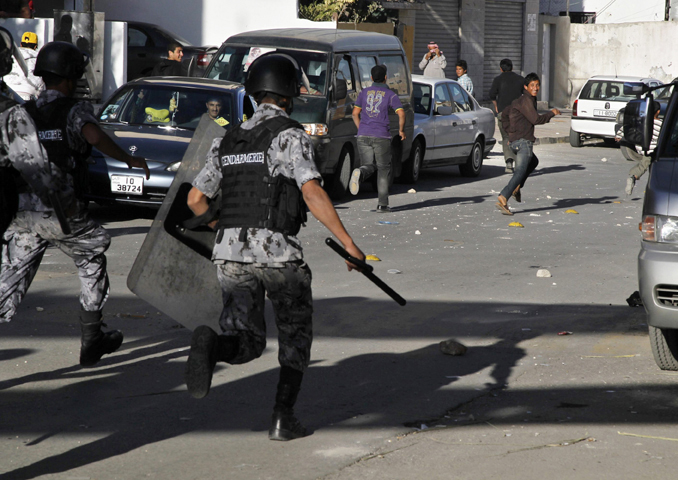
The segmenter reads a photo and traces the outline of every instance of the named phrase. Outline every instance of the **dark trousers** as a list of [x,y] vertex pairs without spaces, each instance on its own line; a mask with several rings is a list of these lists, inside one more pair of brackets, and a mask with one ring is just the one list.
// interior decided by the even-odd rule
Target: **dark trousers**
[[515,165],[513,174],[506,187],[499,193],[508,200],[518,186],[523,187],[528,176],[535,170],[539,163],[538,159],[533,152],[533,142],[523,139],[519,139],[510,144],[511,148],[516,155]]

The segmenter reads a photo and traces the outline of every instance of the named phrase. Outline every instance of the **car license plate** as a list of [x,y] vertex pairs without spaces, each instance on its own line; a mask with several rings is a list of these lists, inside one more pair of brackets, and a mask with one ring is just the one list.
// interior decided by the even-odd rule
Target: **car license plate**
[[618,112],[613,110],[602,110],[594,109],[593,114],[595,115],[593,116],[612,117],[616,117],[616,116]]
[[143,177],[137,176],[111,175],[111,191],[117,193],[122,193],[136,195],[143,195]]

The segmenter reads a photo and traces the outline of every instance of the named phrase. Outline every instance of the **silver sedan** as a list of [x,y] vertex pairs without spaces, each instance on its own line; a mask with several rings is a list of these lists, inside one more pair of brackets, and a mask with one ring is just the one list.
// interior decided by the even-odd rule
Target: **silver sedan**
[[417,181],[422,168],[458,165],[462,176],[475,177],[480,174],[483,159],[497,142],[494,137],[495,125],[495,117],[491,110],[483,107],[454,80],[431,78],[413,74],[413,101],[415,116],[414,137],[410,157],[403,167],[403,175],[406,181],[413,183]]

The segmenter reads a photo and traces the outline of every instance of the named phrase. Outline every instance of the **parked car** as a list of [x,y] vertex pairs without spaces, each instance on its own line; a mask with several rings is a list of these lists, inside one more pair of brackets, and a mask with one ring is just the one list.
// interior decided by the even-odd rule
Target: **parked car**
[[410,158],[403,164],[403,177],[414,183],[418,180],[421,168],[437,167],[451,165],[459,165],[460,173],[468,177],[475,177],[479,175],[482,167],[483,159],[497,142],[494,137],[495,125],[495,116],[491,110],[483,107],[454,80],[426,77],[419,75],[413,75],[413,102],[415,115],[414,136]]
[[126,84],[116,91],[102,108],[99,117],[101,127],[108,134],[126,151],[146,158],[151,174],[148,180],[137,170],[131,170],[123,163],[106,156],[95,149],[89,161],[89,191],[86,195],[87,199],[101,204],[112,203],[160,207],[165,197],[199,121],[207,111],[207,102],[215,100],[221,102],[220,122],[226,129],[247,119],[255,112],[255,106],[240,84],[225,81],[193,78],[155,77],[149,79],[139,79]]
[[628,95],[624,94],[624,83],[640,83],[653,87],[659,86],[663,84],[659,79],[625,76],[593,76],[586,83],[580,91],[574,103],[572,112],[569,144],[574,147],[581,147],[585,138],[601,138],[611,145],[616,145],[614,140],[615,134],[614,127],[619,110],[631,100],[638,98],[636,94],[632,93]]
[[141,77],[149,76],[154,68],[162,59],[167,58],[168,46],[171,42],[176,42],[182,45],[184,54],[182,63],[191,76],[203,76],[205,69],[210,62],[214,53],[218,49],[214,46],[195,47],[188,40],[157,25],[140,22],[127,22],[128,28],[127,64],[128,76],[128,81]]
[[412,85],[408,63],[401,42],[394,36],[362,31],[297,28],[254,31],[236,35],[227,39],[216,54],[207,69],[206,76],[244,83],[249,65],[259,55],[274,51],[294,57],[303,71],[308,88],[304,88],[300,98],[295,100],[291,117],[304,125],[314,144],[317,164],[321,174],[326,178],[325,187],[333,198],[340,198],[346,194],[352,169],[359,166],[356,139],[357,130],[352,118],[352,110],[360,90],[371,85],[371,68],[380,63],[388,67],[387,85],[398,94],[406,114],[406,141],[401,141],[398,132],[398,116],[391,111],[391,127],[394,177],[400,176],[403,161],[409,158],[413,136],[414,114],[411,103]]
[[[656,363],[662,370],[678,370],[678,191],[675,187],[678,182],[678,89],[674,89],[670,98],[650,169],[643,207],[641,229],[641,248],[638,258],[638,274],[639,290],[647,315],[650,342]],[[624,136],[627,141],[647,151],[652,137],[652,113],[655,109],[652,97],[630,101],[625,108],[623,123]]]

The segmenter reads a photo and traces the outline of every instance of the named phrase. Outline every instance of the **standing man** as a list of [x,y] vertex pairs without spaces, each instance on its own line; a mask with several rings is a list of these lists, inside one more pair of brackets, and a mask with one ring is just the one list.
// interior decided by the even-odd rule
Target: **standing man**
[[[127,156],[99,127],[90,102],[72,99],[78,81],[84,73],[89,58],[69,42],[51,42],[43,47],[37,57],[35,74],[43,78],[46,88],[36,101],[27,102],[24,106],[30,117],[1,122],[3,128],[26,128],[32,136],[27,137],[9,132],[1,137],[23,144],[22,149],[8,157],[12,167],[20,173],[22,181],[18,179],[19,211],[3,236],[2,263],[0,270],[0,322],[9,322],[15,314],[37,271],[46,248],[50,245],[57,247],[74,260],[81,281],[80,320],[82,334],[80,364],[86,367],[94,366],[103,355],[114,352],[122,344],[123,336],[120,331],[102,332],[102,310],[109,293],[105,252],[111,243],[108,233],[89,217],[82,195],[86,188],[87,159],[93,145],[102,152],[132,167],[143,168],[148,179],[150,174],[144,158]],[[37,137],[33,133],[33,120],[37,127]],[[42,144],[30,143],[39,137]]]
[[360,183],[370,177],[376,170],[378,197],[377,212],[383,213],[390,212],[389,201],[389,180],[391,169],[391,140],[389,114],[389,108],[393,109],[399,118],[399,133],[401,140],[405,140],[404,126],[406,117],[399,98],[386,84],[387,67],[383,65],[376,65],[371,70],[372,85],[362,90],[358,96],[352,114],[354,122],[358,129],[357,136],[357,142],[361,166],[353,170],[349,185],[350,192],[354,195],[358,194]]
[[524,78],[512,71],[513,67],[512,61],[508,58],[501,60],[500,65],[501,74],[494,78],[489,94],[494,106],[497,117],[499,129],[502,137],[502,147],[506,166],[505,173],[513,173],[516,156],[509,147],[508,134],[504,129],[502,123],[502,113],[507,106],[522,95],[524,88]]
[[[193,212],[219,231],[212,256],[222,290],[224,307],[220,318],[221,336],[207,326],[199,326],[193,333],[185,374],[188,391],[194,398],[203,398],[209,392],[216,361],[242,365],[261,356],[266,344],[266,330],[264,318],[264,293],[273,303],[278,334],[280,373],[269,439],[285,441],[306,436],[306,430],[295,417],[293,411],[305,369],[309,366],[312,337],[312,312],[311,271],[304,261],[301,243],[296,236],[306,218],[306,208],[336,236],[351,256],[363,260],[364,255],[346,231],[325,191],[320,187],[321,176],[314,162],[313,145],[302,126],[289,118],[293,98],[299,95],[298,68],[287,55],[269,54],[258,58],[248,70],[245,91],[256,99],[259,107],[252,118],[227,133],[224,138],[215,138],[203,169],[194,180],[187,202]],[[210,217],[209,198],[213,198],[221,191],[221,209],[217,221]]]
[[472,79],[467,75],[468,67],[466,60],[457,60],[456,67],[457,81],[466,91],[468,93],[473,96],[474,94],[474,89]]
[[173,41],[168,44],[168,56],[166,59],[162,59],[153,69],[151,76],[186,76],[187,73],[182,64],[183,52],[183,47],[178,43]]
[[21,38],[21,46],[19,50],[27,66],[29,71],[28,75],[25,74],[18,63],[14,63],[11,71],[4,79],[5,83],[24,100],[36,99],[40,92],[45,89],[43,80],[33,74],[37,57],[38,39],[37,35],[32,32],[25,32]]
[[539,76],[535,73],[530,73],[525,77],[523,95],[504,110],[502,119],[504,129],[508,132],[511,149],[516,153],[516,163],[513,175],[498,197],[497,208],[505,215],[513,215],[508,206],[508,198],[513,196],[517,202],[521,202],[521,189],[524,185],[527,178],[538,165],[538,159],[533,152],[533,145],[536,140],[534,133],[534,125],[545,124],[556,115],[561,113],[556,107],[545,114],[538,114],[536,97],[540,89],[540,83]]
[[439,50],[438,45],[434,42],[430,42],[428,45],[428,51],[424,56],[418,67],[423,70],[423,75],[427,77],[440,78],[445,78],[445,74],[444,70],[446,67],[447,63],[442,51]]

